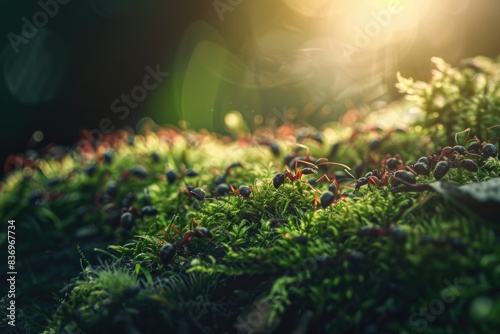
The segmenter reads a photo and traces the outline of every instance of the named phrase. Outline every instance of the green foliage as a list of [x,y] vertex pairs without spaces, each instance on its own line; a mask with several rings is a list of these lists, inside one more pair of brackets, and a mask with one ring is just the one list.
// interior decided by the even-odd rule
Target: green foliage
[[[477,123],[479,100],[496,103],[497,64],[482,59],[478,69],[457,70],[435,58],[438,69],[430,84],[401,79],[400,87],[423,109],[424,123],[406,129],[378,128],[358,122],[348,131],[340,122],[322,130],[285,128],[279,132],[241,138],[222,138],[212,134],[175,131],[148,125],[156,131],[141,131],[135,135],[121,132],[83,151],[72,151],[61,159],[50,154],[34,161],[34,166],[12,172],[2,184],[0,202],[2,222],[15,217],[20,273],[33,272],[33,279],[19,278],[19,303],[23,303],[42,287],[37,280],[57,284],[38,297],[45,318],[24,319],[22,325],[27,333],[34,326],[48,333],[75,332],[200,332],[204,333],[243,332],[291,332],[332,333],[417,331],[426,326],[426,333],[493,332],[499,325],[500,248],[498,223],[483,217],[482,212],[497,203],[478,203],[454,198],[452,202],[431,191],[395,192],[394,173],[387,171],[386,160],[394,156],[409,167],[421,156],[439,155],[443,146],[455,146],[455,134],[470,127],[470,138],[475,135],[486,141],[484,130],[496,124],[498,115],[487,108]],[[500,177],[499,157],[455,153],[443,159],[453,165],[442,179],[460,185]],[[374,180],[356,189],[356,181],[340,166],[328,165],[313,167],[317,172],[293,181],[288,178],[276,189],[271,180],[277,173],[286,171],[284,166],[289,154],[313,161],[320,157],[348,165],[357,179],[376,168],[383,176],[378,186]],[[338,199],[323,209],[319,199],[333,183],[306,181],[312,176],[315,181],[324,174],[338,179]],[[240,185],[253,186],[250,196],[216,195],[216,178],[225,175],[225,182],[237,189]],[[419,314],[421,308],[434,308],[441,299],[445,309],[431,321]],[[420,186],[437,181],[432,174],[415,176],[415,183]],[[478,164],[478,172],[468,171],[459,164],[465,157]],[[120,224],[120,215],[127,210],[135,218],[131,226]],[[202,188],[207,196],[201,201],[191,195],[189,186]],[[169,243],[175,251],[171,258],[159,256],[163,247]],[[180,177],[169,183],[164,172],[174,169]],[[76,267],[61,271],[57,261],[74,263]],[[113,150],[115,159],[105,162],[103,152]],[[147,175],[133,175],[132,168],[140,165]],[[277,156],[268,147],[270,140],[281,149]],[[192,178],[184,175],[188,168],[200,173]],[[154,214],[141,214],[144,207],[155,207]],[[292,176],[306,166],[290,167]],[[303,133],[321,134],[321,142]],[[243,166],[225,170],[234,162],[240,162]],[[55,175],[63,182],[48,185]],[[6,247],[6,235],[1,236],[0,247]],[[303,146],[289,145],[293,141],[309,148],[309,153]],[[468,134],[459,133],[459,143]],[[29,321],[41,324],[28,326]]]
[[461,64],[461,68],[455,68],[440,58],[434,57],[432,62],[436,68],[432,71],[432,77],[429,83],[405,78],[398,74],[398,89],[405,94],[407,99],[415,103],[425,113],[422,121],[418,123],[426,132],[438,130],[437,136],[441,143],[446,142],[451,143],[455,134],[469,128],[482,140],[489,140],[486,136],[487,127],[500,124],[500,67],[499,63],[484,57],[477,57],[464,60]]

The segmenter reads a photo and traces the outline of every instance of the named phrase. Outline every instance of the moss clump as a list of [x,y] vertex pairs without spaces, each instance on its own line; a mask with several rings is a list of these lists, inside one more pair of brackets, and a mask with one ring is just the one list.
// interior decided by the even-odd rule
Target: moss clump
[[[417,131],[417,127],[377,129],[361,123],[346,131],[340,122],[322,130],[296,128],[290,124],[261,136],[234,138],[162,128],[149,124],[145,128],[155,128],[132,134],[121,131],[100,142],[60,154],[54,151],[11,173],[2,184],[0,207],[3,221],[16,218],[18,272],[33,272],[33,277],[19,276],[19,304],[30,309],[29,296],[46,312],[28,312],[37,316],[20,317],[24,332],[117,332],[146,333],[163,331],[217,333],[265,332],[350,333],[426,332],[431,333],[469,332],[493,332],[498,327],[500,271],[499,225],[494,219],[478,210],[494,209],[500,200],[494,196],[476,206],[475,197],[448,196],[452,201],[423,187],[436,181],[435,165],[444,160],[449,168],[440,181],[460,185],[500,178],[500,160],[481,150],[488,143],[484,136],[471,130],[478,151],[463,152],[458,148],[443,152],[444,147],[458,144],[441,130]],[[410,172],[421,156],[428,158],[429,175]],[[350,171],[336,165],[322,164],[327,159],[352,167]],[[277,173],[286,173],[285,181],[272,184]],[[406,168],[409,174],[402,180],[397,171]],[[320,200],[325,193],[332,198],[323,206]],[[300,179],[294,180],[305,167],[311,169]],[[479,133],[496,124],[480,124]],[[463,161],[471,159],[478,169],[471,171],[470,164]],[[38,281],[55,283],[40,289]],[[49,268],[38,264],[51,260]],[[57,301],[52,298],[62,286]],[[240,186],[248,187],[249,195]]]

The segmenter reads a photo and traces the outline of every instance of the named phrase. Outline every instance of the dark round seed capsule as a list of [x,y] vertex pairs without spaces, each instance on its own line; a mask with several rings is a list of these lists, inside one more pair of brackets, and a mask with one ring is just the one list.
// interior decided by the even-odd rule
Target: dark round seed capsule
[[427,165],[429,165],[429,161],[428,157],[420,157],[417,162],[418,163],[423,163]]
[[129,298],[131,298],[138,294],[140,290],[140,287],[136,285],[132,286],[129,286],[124,289],[123,292],[124,297]]
[[160,156],[157,152],[153,152],[152,154],[151,152],[151,158],[154,163],[158,163],[160,160]]
[[205,191],[201,188],[196,188],[192,190],[191,189],[190,193],[195,199],[199,201],[203,201],[205,198]]
[[238,191],[241,196],[245,198],[248,198],[250,195],[252,191],[251,191],[250,187],[244,185],[240,185],[242,186],[239,186]]
[[482,150],[482,154],[487,157],[495,157],[498,155],[498,151],[496,147],[493,144],[489,143],[484,145]]
[[113,151],[106,151],[103,155],[104,162],[107,164],[111,164],[112,163],[114,158],[114,154]]
[[169,184],[172,184],[177,180],[178,176],[175,170],[170,170],[165,173],[165,175],[167,180]]
[[57,186],[62,183],[62,179],[58,177],[54,177],[54,178],[49,179],[46,184],[48,188],[52,188]]
[[440,161],[440,162],[436,164],[436,166],[434,170],[434,176],[436,180],[440,180],[441,179],[446,175],[449,170],[451,165],[449,162],[450,161]]
[[416,180],[414,175],[410,172],[403,170],[399,170],[394,173],[394,176],[392,180],[391,179],[391,184],[393,187],[397,186],[401,184],[416,184]]
[[386,164],[389,169],[389,170],[393,171],[397,169],[401,164],[401,163],[398,159],[394,158],[390,158],[386,160]]
[[227,185],[228,184],[223,183],[218,185],[217,184],[216,190],[215,188],[214,194],[216,197],[219,196],[225,196],[229,193],[230,189]]
[[122,204],[124,207],[128,207],[132,205],[132,203],[136,201],[137,199],[137,197],[135,193],[131,192],[129,192],[124,199],[123,198]]
[[122,214],[120,218],[120,223],[123,228],[127,230],[131,230],[133,226],[134,220],[134,219],[133,215],[129,212],[126,212]]
[[94,175],[97,171],[98,166],[96,165],[98,164],[94,163],[86,167],[84,171],[86,175],[90,177],[90,176]]
[[327,191],[321,196],[320,201],[323,208],[326,208],[334,202],[334,193]]
[[195,177],[199,175],[199,173],[198,172],[191,169],[189,169],[185,171],[184,175],[187,177]]
[[477,172],[478,170],[478,166],[475,161],[474,161],[470,159],[465,159],[460,162],[462,163],[460,163],[463,168],[471,172]]
[[209,230],[207,228],[203,227],[199,227],[194,230],[194,235],[197,237],[201,237],[209,239],[212,239],[213,237]]
[[466,155],[468,153],[466,149],[464,149],[466,148],[460,145],[456,145],[453,147],[453,151],[458,153],[462,155]]
[[118,193],[119,189],[119,183],[116,181],[112,180],[106,183],[106,193],[111,196],[115,198]]
[[407,238],[407,234],[405,230],[400,228],[394,228],[393,230],[392,228],[391,234],[395,242],[401,245],[404,245],[406,242]]
[[302,174],[304,175],[317,174],[317,171],[315,169],[311,168],[303,168],[302,170]]
[[217,185],[218,185],[222,184],[226,182],[227,174],[225,174],[217,176],[214,180],[214,184]]
[[41,190],[35,190],[31,192],[30,193],[28,196],[28,203],[31,205],[39,205],[41,204],[43,200],[44,194]]
[[159,253],[159,256],[162,264],[165,266],[169,265],[172,261],[175,255],[176,250],[174,246],[170,243],[166,243],[161,249]]
[[372,140],[369,145],[369,150],[371,151],[375,151],[379,149],[382,143],[382,140],[374,139],[376,140]]
[[420,175],[424,175],[428,176],[430,173],[430,169],[428,165],[422,162],[418,162],[416,163],[415,163],[412,169],[418,174]]
[[348,257],[349,261],[356,262],[362,262],[365,258],[365,254],[359,251],[353,251],[349,253]]
[[144,206],[141,210],[141,214],[144,216],[156,216],[158,212],[156,208],[153,206]]
[[269,145],[269,147],[272,153],[275,157],[279,157],[280,153],[280,149],[279,145],[274,142],[270,142]]
[[131,174],[136,177],[142,179],[146,178],[148,176],[148,172],[147,171],[143,166],[138,165],[133,167],[130,170]]
[[278,173],[273,177],[272,181],[275,188],[277,189],[284,183],[285,179],[285,177],[283,173]]

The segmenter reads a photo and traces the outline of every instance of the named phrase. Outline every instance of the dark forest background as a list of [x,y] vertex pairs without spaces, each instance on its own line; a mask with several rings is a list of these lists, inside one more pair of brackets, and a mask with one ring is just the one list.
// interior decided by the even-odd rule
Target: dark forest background
[[[243,62],[249,59],[248,42],[255,21],[248,20],[249,6],[258,6],[262,16],[256,21],[264,27],[269,26],[288,10],[282,1],[256,0],[243,0],[226,13],[223,21],[214,6],[214,1],[190,0],[176,1],[142,0],[119,1],[73,0],[59,7],[59,11],[43,28],[51,34],[38,33],[52,50],[43,54],[31,53],[32,60],[14,53],[8,37],[9,32],[20,34],[24,17],[29,19],[41,9],[37,1],[8,0],[0,2],[0,67],[0,138],[1,144],[0,159],[2,165],[7,155],[31,148],[38,149],[52,142],[68,146],[77,140],[83,128],[97,128],[102,117],[110,117],[116,127],[134,126],[141,117],[150,116],[159,123],[176,123],[182,116],[176,111],[175,96],[175,82],[179,76],[179,51],[185,42],[185,34],[193,22],[203,22],[214,30],[228,51]],[[387,85],[386,99],[394,99],[399,96],[393,88],[396,70],[420,80],[428,80],[430,71],[430,57],[438,56],[455,65],[463,58],[479,55],[496,57],[500,50],[499,28],[500,1],[491,0],[451,1],[437,13],[445,23],[453,21],[455,29],[446,29],[447,43],[433,43],[442,36],[438,32],[429,35],[423,22],[420,26],[410,49],[398,58],[396,66],[384,72],[384,81]],[[111,102],[142,82],[148,65],[154,68],[157,64],[170,74],[162,84],[162,90],[151,99],[157,100],[159,94],[166,94],[162,103],[142,103],[123,121],[110,111]],[[301,107],[309,101],[307,96],[295,93],[301,86],[288,85],[285,90],[281,87],[266,88],[258,104],[264,114],[285,105]],[[246,102],[237,101],[238,94],[226,94],[237,99],[230,102],[220,97],[208,108],[225,111]],[[36,130],[43,132],[43,140],[38,143],[31,138]],[[296,20],[300,29],[315,17]],[[214,120],[213,130],[224,130],[218,126],[220,116]],[[18,47],[35,47],[36,40],[31,41]],[[44,72],[36,64],[48,64],[49,72]],[[258,67],[247,64],[250,70]],[[231,92],[231,84],[225,88]],[[342,110],[342,102],[336,106]]]

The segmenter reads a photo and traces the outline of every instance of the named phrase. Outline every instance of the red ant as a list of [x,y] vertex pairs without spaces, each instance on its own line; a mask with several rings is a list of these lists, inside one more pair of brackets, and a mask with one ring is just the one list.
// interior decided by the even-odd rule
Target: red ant
[[[299,180],[302,182],[307,184],[312,187],[309,183],[301,180],[302,175],[306,175],[317,174],[318,167],[328,165],[335,165],[343,167],[349,170],[351,169],[348,166],[340,163],[334,162],[330,162],[325,158],[320,158],[315,160],[311,160],[308,147],[304,145],[298,144],[300,146],[306,148],[306,154],[305,159],[307,160],[298,159],[298,157],[292,160],[294,168],[294,172],[292,173],[288,165],[285,165],[285,172],[276,174],[273,178],[272,182],[275,188],[278,189],[284,183],[287,178],[292,182]],[[306,167],[301,170],[297,171],[298,163],[301,163],[312,167]],[[327,175],[325,174],[316,181],[317,182]],[[330,183],[332,182],[328,179]]]
[[[176,251],[179,247],[188,245],[194,237],[203,238],[207,239],[208,241],[212,241],[213,237],[209,230],[204,227],[198,227],[193,230],[191,225],[191,230],[187,231],[181,239],[176,241],[172,244],[173,243],[166,243],[161,249],[159,254],[161,262],[165,266],[171,263],[175,255]],[[177,234],[180,235],[179,231],[173,224],[172,226]],[[190,224],[196,221],[192,217]]]
[[345,199],[349,194],[345,193],[339,197],[338,194],[339,188],[340,186],[334,174],[331,179],[325,174],[315,181],[319,183],[322,179],[326,179],[330,185],[327,191],[322,195],[320,199],[316,197],[314,200],[314,207],[316,211],[318,203],[325,209],[329,206],[334,204]]
[[240,185],[237,190],[234,186],[230,185],[230,187],[233,192],[236,196],[241,197],[245,199],[248,199],[253,191],[253,190],[252,186]]
[[197,182],[195,187],[188,185],[190,184],[185,183],[185,191],[181,188],[179,188],[179,196],[182,194],[195,199],[199,201],[201,201],[205,200],[205,195],[206,197],[205,191],[204,189],[199,187]]

